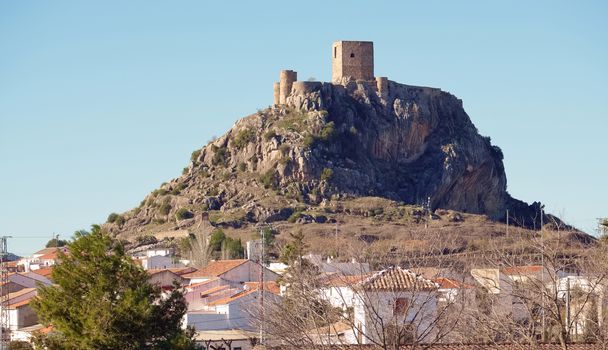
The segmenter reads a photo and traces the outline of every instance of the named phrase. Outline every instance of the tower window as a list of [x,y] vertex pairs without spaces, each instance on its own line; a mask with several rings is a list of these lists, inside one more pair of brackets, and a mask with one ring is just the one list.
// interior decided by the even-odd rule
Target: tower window
[[350,55],[351,58],[354,58],[355,56],[354,52],[353,54],[352,52]]
[[334,47],[334,58],[337,58],[337,47]]

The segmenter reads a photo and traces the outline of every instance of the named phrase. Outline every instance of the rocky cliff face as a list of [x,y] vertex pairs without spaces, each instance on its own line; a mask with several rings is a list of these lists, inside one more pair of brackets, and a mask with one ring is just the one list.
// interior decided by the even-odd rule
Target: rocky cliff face
[[441,208],[486,215],[495,219],[502,218],[507,207],[513,214],[529,217],[534,208],[511,198],[506,191],[506,178],[500,149],[492,145],[489,138],[481,136],[462,107],[462,101],[450,94],[437,89],[411,86],[389,82],[388,91],[378,92],[376,87],[364,82],[347,82],[342,85],[326,83],[305,83],[295,86],[285,105],[269,108],[240,120],[226,134],[193,153],[191,162],[181,177],[164,184],[145,199],[139,207],[123,215],[120,223],[108,226],[114,233],[143,232],[150,227],[172,223],[172,230],[191,226],[197,213],[205,211],[221,216],[226,222],[236,218],[245,223],[284,220],[300,207],[329,206],[334,201],[363,196],[383,197],[404,204],[426,204],[429,197],[432,209]]

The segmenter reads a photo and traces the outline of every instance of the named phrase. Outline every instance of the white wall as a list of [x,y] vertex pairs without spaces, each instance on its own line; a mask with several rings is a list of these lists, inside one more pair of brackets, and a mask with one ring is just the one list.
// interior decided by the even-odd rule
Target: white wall
[[200,311],[196,311],[192,312],[187,312],[184,317],[183,328],[192,327],[196,330],[217,330],[230,329],[228,326],[228,314],[220,314],[210,311],[206,312]]
[[184,265],[178,261],[174,262],[172,257],[159,255],[156,255],[142,259],[142,266],[145,270],[156,269],[164,269],[173,268],[184,267]]
[[[370,344],[371,342],[369,338],[377,340],[382,338],[382,330],[381,323],[385,325],[391,323],[399,325],[411,324],[418,329],[418,338],[424,332],[431,329],[431,325],[436,316],[437,310],[437,296],[435,292],[367,292],[356,295],[355,300],[354,314],[355,326],[361,328],[363,334],[362,339],[362,344]],[[394,315],[394,306],[396,298],[405,298],[409,301],[409,305],[404,315]],[[423,340],[423,342],[431,340],[433,332]]]
[[25,305],[15,309],[9,309],[9,314],[10,330],[16,330],[25,327],[33,326],[39,322],[36,315],[29,305]]
[[335,287],[325,287],[320,289],[321,297],[328,302],[334,307],[340,308],[344,310],[350,307],[354,307],[355,300],[355,296],[353,291],[350,287],[344,286]]
[[[230,281],[243,282],[260,281],[260,270],[262,266],[251,261],[247,261],[239,266],[227,272],[220,277]],[[278,279],[279,275],[267,269],[264,269],[264,277],[265,281],[275,281]]]

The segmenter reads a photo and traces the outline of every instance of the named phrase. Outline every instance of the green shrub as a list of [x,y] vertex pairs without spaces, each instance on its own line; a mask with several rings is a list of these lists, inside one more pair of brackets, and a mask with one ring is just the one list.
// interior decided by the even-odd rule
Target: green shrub
[[226,236],[222,229],[217,229],[215,230],[214,230],[209,238],[209,248],[213,251],[220,251],[221,249],[222,242],[226,239]]
[[160,207],[159,210],[160,214],[163,215],[168,215],[170,212],[172,208],[171,204],[168,202],[163,202]]
[[269,188],[275,189],[278,186],[276,176],[277,175],[276,170],[273,168],[260,175],[259,179],[263,186],[268,189]]
[[302,212],[298,211],[296,211],[289,217],[287,221],[290,223],[294,223],[302,216]]
[[332,178],[333,174],[333,170],[329,168],[324,168],[322,172],[320,177],[321,181],[328,181]]
[[195,164],[196,166],[199,162],[198,161],[199,156],[200,158],[201,150],[196,150],[192,152],[191,157],[191,162]]
[[21,341],[15,340],[9,342],[7,350],[32,350],[33,348],[33,346],[29,343],[25,341]]
[[334,135],[335,133],[334,126],[335,126],[334,122],[328,122],[322,129],[319,134],[319,139],[326,141],[330,140]]
[[163,196],[169,193],[168,190],[164,189],[165,188],[161,188],[156,190],[155,189],[152,193],[152,196],[155,197],[159,196]]
[[195,216],[194,215],[194,214],[186,208],[180,208],[176,213],[175,215],[178,221],[179,220],[189,219]]
[[316,140],[314,136],[310,134],[307,133],[304,137],[303,141],[303,145],[307,148],[312,148]]
[[276,136],[276,132],[273,130],[268,130],[264,135],[264,139],[265,141],[269,141],[270,140]]
[[182,170],[182,175],[184,175],[188,173],[189,169],[188,167],[184,167]]
[[281,144],[281,146],[279,148],[280,152],[284,155],[288,154],[291,148],[290,147],[288,144]]
[[251,142],[255,141],[255,131],[252,129],[246,129],[239,131],[233,141],[233,145],[238,149],[241,149]]
[[109,214],[109,215],[107,219],[107,223],[114,223],[119,216],[117,213],[113,213]]
[[223,247],[227,255],[227,258],[232,259],[239,259],[244,257],[244,249],[240,238],[238,239],[233,239],[229,237],[227,237],[224,241],[223,243]]
[[301,132],[306,129],[308,114],[306,111],[292,109],[276,123],[276,126],[283,129],[295,132]]
[[188,187],[187,186],[185,183],[182,183],[178,185],[171,191],[172,196],[173,195],[179,195],[181,192],[183,190]]
[[138,245],[143,245],[156,244],[158,241],[156,237],[152,235],[148,234],[147,235],[137,236],[136,239],[135,239]]
[[282,157],[279,161],[280,164],[282,165],[286,165],[291,162],[291,158],[288,156],[284,156],[286,157]]
[[219,165],[226,166],[227,163],[229,158],[229,153],[226,147],[219,147],[216,146],[211,148],[215,148],[214,154],[212,158],[212,164],[215,165]]
[[126,220],[123,216],[119,215],[114,222],[116,225],[121,226],[126,222]]
[[243,162],[239,163],[238,167],[239,171],[244,172],[247,170],[247,164]]

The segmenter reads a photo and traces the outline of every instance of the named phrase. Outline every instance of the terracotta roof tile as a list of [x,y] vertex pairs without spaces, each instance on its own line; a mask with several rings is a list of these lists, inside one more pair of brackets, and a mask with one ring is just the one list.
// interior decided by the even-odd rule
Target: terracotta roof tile
[[12,303],[8,304],[8,309],[14,309],[27,305],[31,304],[30,303],[34,298],[34,296],[32,296],[32,297],[18,302],[16,303]]
[[45,277],[50,277],[51,274],[53,270],[53,267],[44,267],[46,268],[42,268],[35,270],[31,270],[31,272]]
[[210,306],[224,305],[230,303],[243,297],[257,292],[257,288],[253,290],[248,290],[237,293],[229,297],[222,298],[214,301],[208,304]]
[[439,285],[432,281],[414,273],[412,271],[398,267],[391,267],[376,273],[364,280],[359,284],[363,289],[370,290],[388,291],[409,290],[433,290],[438,289]]
[[467,289],[474,288],[474,286],[455,280],[443,277],[438,277],[431,280],[438,284],[439,284],[440,288],[445,289],[458,289],[463,288]]
[[[278,295],[280,295],[280,286],[274,281],[268,281],[264,282],[264,290],[272,293]],[[260,289],[261,282],[246,282],[244,283],[246,290],[256,290]]]
[[210,296],[210,295],[218,292],[223,291],[230,288],[230,286],[226,285],[219,285],[221,286],[212,287],[212,288],[201,291],[200,292],[200,296],[202,297],[206,297]]
[[182,276],[186,278],[213,277],[217,277],[245,263],[250,260],[242,259],[236,260],[222,260],[214,261],[210,263],[206,266],[196,271],[195,271]]
[[220,278],[215,277],[208,280],[192,284],[186,286],[186,288],[194,288],[208,284],[218,280]]

